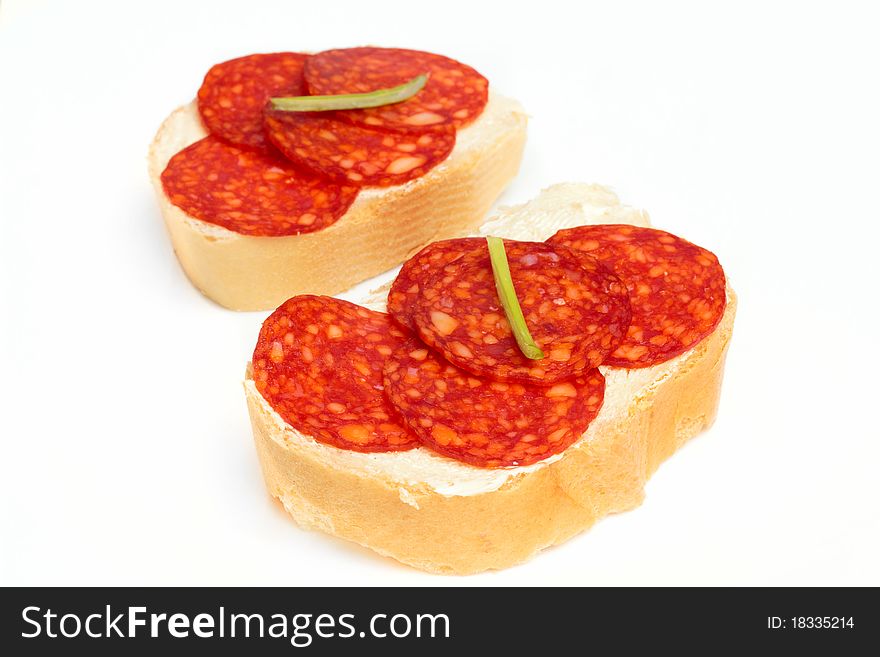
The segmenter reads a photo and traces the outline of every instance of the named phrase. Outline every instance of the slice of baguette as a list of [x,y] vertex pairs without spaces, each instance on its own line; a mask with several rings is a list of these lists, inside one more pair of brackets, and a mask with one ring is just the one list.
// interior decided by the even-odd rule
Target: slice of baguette
[[364,188],[342,219],[321,231],[296,236],[260,237],[243,235],[194,218],[169,202],[159,177],[173,155],[206,135],[195,101],[176,110],[163,122],[149,150],[149,172],[176,255],[189,278],[207,297],[228,308],[238,310],[272,310],[288,298],[303,293],[334,295],[401,263],[413,252],[430,241],[467,234],[477,228],[493,203],[518,171],[525,141],[527,118],[518,102],[492,93],[484,111],[474,123],[458,132],[455,149],[445,161],[415,181],[389,188]]
[[[607,514],[633,508],[641,503],[645,481],[667,457],[713,422],[719,398],[724,362],[736,310],[736,299],[729,287],[727,309],[715,332],[683,355],[654,367],[636,370],[602,367],[607,383],[604,406],[583,437],[565,452],[532,466],[490,470],[473,467],[438,455],[425,448],[395,453],[366,454],[339,449],[316,441],[288,426],[257,392],[248,367],[245,388],[257,449],[267,487],[301,526],[320,530],[355,542],[417,568],[432,572],[466,574],[512,566],[583,531]],[[561,228],[594,223],[628,223],[648,226],[647,214],[621,205],[613,193],[598,186],[566,184],[552,187],[527,204],[503,210],[482,227],[481,232],[522,240],[544,240]],[[386,288],[363,303],[381,310]]]

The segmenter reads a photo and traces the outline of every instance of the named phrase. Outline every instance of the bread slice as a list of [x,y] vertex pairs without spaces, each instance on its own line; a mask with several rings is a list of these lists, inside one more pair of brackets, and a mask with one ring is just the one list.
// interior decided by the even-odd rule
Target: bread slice
[[527,118],[518,102],[492,93],[483,113],[474,123],[458,131],[456,145],[450,156],[426,175],[402,185],[388,188],[364,188],[342,219],[320,231],[296,236],[264,237],[243,235],[194,218],[169,202],[159,177],[173,155],[206,135],[195,101],[176,110],[164,121],[149,150],[149,172],[175,252],[189,279],[208,297],[231,310],[271,310],[293,295],[305,293],[334,295],[399,264],[413,252],[429,242],[472,232],[483,220],[490,207],[517,172],[525,142]]
[[[729,287],[727,309],[715,332],[683,355],[654,367],[634,370],[603,367],[607,382],[604,406],[583,437],[565,452],[531,466],[489,470],[473,467],[438,455],[425,448],[395,453],[366,454],[340,449],[318,442],[288,426],[257,392],[249,370],[244,384],[258,453],[267,487],[302,527],[317,529],[355,542],[417,568],[431,572],[465,574],[511,566],[586,529],[603,516],[640,505],[646,480],[667,457],[713,422],[718,402],[726,353],[733,326],[737,300]],[[543,240],[561,228],[593,223],[628,223],[648,226],[647,214],[621,205],[613,193],[598,186],[566,184],[548,188],[531,203],[503,210],[481,228],[482,233],[524,240]],[[364,301],[379,310],[387,289]]]

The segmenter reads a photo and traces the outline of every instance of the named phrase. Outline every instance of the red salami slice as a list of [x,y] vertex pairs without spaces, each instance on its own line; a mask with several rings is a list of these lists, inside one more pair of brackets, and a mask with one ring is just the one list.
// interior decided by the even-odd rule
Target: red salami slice
[[385,366],[385,392],[403,419],[423,443],[438,453],[479,467],[524,466],[561,452],[580,438],[601,407],[603,401],[605,380],[596,368],[577,378],[550,386],[495,382],[473,376],[436,356],[415,340],[395,352]]
[[627,284],[633,316],[626,338],[606,360],[605,364],[619,367],[632,368],[648,367],[668,360],[688,350],[713,331],[722,317],[726,303],[726,278],[716,256],[704,249],[664,231],[627,225],[593,225],[561,230],[547,241],[554,246],[565,246],[586,252],[611,268]]
[[303,72],[303,66],[308,56],[304,54],[286,52],[270,54],[256,54],[231,60],[214,66],[208,72],[198,93],[198,104],[203,121],[210,132],[232,143],[262,150],[270,148],[263,131],[263,110],[269,98],[277,96],[297,96],[306,94]]
[[341,448],[364,452],[401,451],[419,444],[414,435],[400,423],[394,410],[383,393],[383,368],[392,352],[407,342],[407,335],[385,315],[335,298],[306,295],[292,298],[279,307],[263,324],[253,357],[253,374],[257,389],[279,415],[294,428],[321,441]]
[[532,242],[505,242],[512,280],[527,324],[532,336],[546,356],[540,360],[527,359],[520,351],[498,297],[487,247],[485,241],[422,283],[413,313],[413,320],[422,339],[462,369],[498,381],[514,381],[546,385],[576,376],[599,365],[624,339],[630,317],[626,288],[615,275],[598,263],[565,249]]
[[421,281],[431,276],[433,272],[459,258],[464,253],[486,243],[483,238],[461,238],[434,242],[425,247],[404,263],[390,289],[387,302],[387,309],[390,315],[402,325],[415,332],[417,328],[412,320],[413,307],[419,295]]
[[341,186],[330,181],[303,173],[282,158],[230,145],[211,135],[189,146],[172,157],[161,177],[165,192],[171,202],[193,217],[246,235],[265,236],[295,235],[320,230],[330,225],[343,215],[356,197],[358,189],[352,186]]
[[450,58],[422,51],[388,48],[361,47],[323,51],[309,58],[305,66],[306,83],[312,95],[330,95],[369,92],[402,84],[421,74],[428,73],[430,77],[424,88],[416,95],[404,102],[375,108],[348,111],[341,113],[345,119],[358,124],[395,130],[412,131],[440,125],[464,126],[475,120],[483,110],[488,98],[488,80],[472,68]]
[[447,158],[455,145],[455,130],[449,127],[421,133],[396,133],[371,129],[346,123],[314,113],[267,111],[265,118],[265,126],[270,139],[287,158],[313,172],[345,184],[383,187],[401,184],[421,176]]

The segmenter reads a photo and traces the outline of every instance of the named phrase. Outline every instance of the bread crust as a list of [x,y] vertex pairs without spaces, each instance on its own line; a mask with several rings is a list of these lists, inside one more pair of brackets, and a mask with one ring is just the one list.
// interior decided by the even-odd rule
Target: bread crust
[[449,158],[420,178],[395,187],[363,190],[344,216],[324,230],[296,236],[264,237],[243,235],[196,219],[170,203],[159,178],[172,155],[206,135],[195,102],[177,109],[163,122],[149,150],[149,171],[161,212],[179,261],[190,280],[205,296],[233,310],[272,310],[289,297],[304,293],[335,295],[360,282],[398,265],[417,249],[431,241],[464,234],[477,228],[492,204],[518,171],[525,141],[527,117],[517,102],[493,94],[483,114],[475,123],[458,132],[456,146]]
[[[717,329],[690,351],[665,364],[637,371],[606,369],[608,380],[605,405],[585,436],[556,459],[514,471],[501,485],[457,494],[420,480],[419,471],[405,462],[406,456],[360,455],[320,444],[288,427],[258,393],[248,373],[244,384],[255,442],[268,492],[282,503],[299,525],[347,539],[424,571],[447,574],[468,574],[512,566],[585,530],[603,516],[637,507],[642,501],[646,481],[666,458],[715,421],[725,362],[736,310],[736,297],[729,288],[727,308]],[[646,223],[648,217],[635,213],[624,215],[605,197],[607,208],[591,213],[592,221]],[[528,205],[507,212],[505,221],[488,223],[499,234],[520,222],[531,206],[537,210],[545,200],[540,197]],[[546,216],[557,222],[560,217],[546,212],[525,230],[534,230]],[[447,460],[437,456],[438,466]]]

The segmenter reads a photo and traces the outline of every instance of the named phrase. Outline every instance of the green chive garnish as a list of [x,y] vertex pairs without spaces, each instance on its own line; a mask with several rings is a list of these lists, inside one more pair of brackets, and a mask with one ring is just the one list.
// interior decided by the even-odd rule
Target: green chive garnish
[[398,86],[365,93],[334,95],[286,97],[269,99],[272,109],[283,111],[306,112],[359,109],[377,107],[402,102],[412,97],[424,87],[428,79],[428,75],[422,74],[405,83]]
[[527,358],[537,360],[544,358],[544,354],[533,339],[530,333],[514,288],[503,240],[497,237],[488,236],[487,241],[496,289],[517,343],[521,351]]

